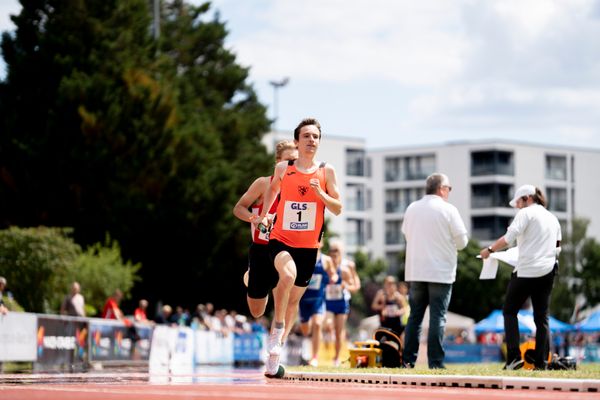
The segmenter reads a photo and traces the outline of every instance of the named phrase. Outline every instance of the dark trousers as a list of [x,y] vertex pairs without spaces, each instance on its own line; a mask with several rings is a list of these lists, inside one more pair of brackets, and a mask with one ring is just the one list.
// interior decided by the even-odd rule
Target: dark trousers
[[549,351],[549,331],[548,310],[552,288],[556,272],[556,268],[546,275],[536,278],[518,278],[514,272],[512,275],[507,288],[505,302],[503,309],[505,335],[505,339],[507,347],[507,363],[521,359],[520,347],[520,339],[517,315],[521,307],[528,297],[531,297],[536,331],[535,366],[541,367],[545,365]]

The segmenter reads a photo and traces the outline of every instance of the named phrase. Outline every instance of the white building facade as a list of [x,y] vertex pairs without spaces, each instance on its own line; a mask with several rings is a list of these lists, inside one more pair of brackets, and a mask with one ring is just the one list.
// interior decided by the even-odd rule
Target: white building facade
[[[453,187],[449,201],[457,207],[469,232],[469,236],[485,245],[504,234],[516,211],[507,205],[517,187],[523,184],[532,184],[541,188],[548,201],[548,207],[559,219],[565,231],[573,218],[589,218],[588,236],[600,240],[600,208],[596,205],[600,198],[600,180],[594,176],[600,168],[600,150],[558,147],[507,141],[456,142],[437,145],[375,149],[367,150],[365,140],[359,139],[324,135],[317,159],[332,163],[336,170],[344,207],[343,213],[339,217],[328,216],[330,230],[340,235],[346,242],[347,250],[350,254],[360,249],[375,258],[386,258],[392,272],[397,269],[398,253],[405,247],[401,227],[404,211],[409,203],[423,197],[425,178],[434,171],[447,174]],[[275,142],[281,139],[293,139],[293,132],[277,132],[265,136],[264,144],[272,151]]]

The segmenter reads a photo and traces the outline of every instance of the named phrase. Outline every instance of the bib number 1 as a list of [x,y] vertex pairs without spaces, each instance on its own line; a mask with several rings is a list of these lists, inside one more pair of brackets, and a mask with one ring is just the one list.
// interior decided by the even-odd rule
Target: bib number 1
[[300,231],[311,231],[315,230],[316,212],[317,205],[316,202],[302,202],[286,201],[285,203],[283,219],[283,230]]

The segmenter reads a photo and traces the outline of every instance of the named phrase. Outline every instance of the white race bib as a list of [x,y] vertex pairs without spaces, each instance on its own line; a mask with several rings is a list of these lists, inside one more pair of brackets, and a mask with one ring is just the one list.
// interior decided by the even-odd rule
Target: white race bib
[[391,305],[386,305],[384,311],[383,315],[388,316],[395,316],[398,314],[399,308],[397,304],[389,304]]
[[315,227],[317,204],[316,202],[305,202],[285,201],[282,225],[283,230],[300,231],[314,231]]
[[343,292],[342,285],[340,284],[328,284],[326,288],[326,300],[339,300],[343,299]]
[[308,288],[309,289],[315,290],[319,290],[321,286],[322,276],[323,278],[322,274],[313,274],[309,283]]

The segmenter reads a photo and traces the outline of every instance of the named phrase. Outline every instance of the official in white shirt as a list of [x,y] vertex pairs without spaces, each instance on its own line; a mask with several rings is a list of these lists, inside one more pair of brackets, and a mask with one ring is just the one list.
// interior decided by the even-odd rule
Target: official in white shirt
[[430,306],[430,321],[428,335],[428,366],[433,369],[444,368],[444,359],[443,338],[447,311],[451,296],[453,282],[455,281],[457,265],[457,250],[463,249],[468,243],[467,231],[457,209],[447,201],[452,188],[447,175],[435,173],[426,178],[426,195],[421,199],[410,204],[405,212],[402,227],[402,231],[406,239],[405,281],[410,282],[409,304],[411,310],[406,328],[403,359],[405,367],[413,367],[417,358],[422,321],[426,308]]
[[532,185],[524,185],[518,188],[509,204],[519,210],[507,230],[506,234],[498,239],[490,246],[481,250],[480,255],[485,259],[494,252],[516,243],[519,249],[518,261],[508,285],[503,309],[505,336],[507,347],[507,362],[504,368],[509,370],[520,369],[524,364],[519,347],[519,335],[517,313],[528,297],[531,297],[536,328],[536,342],[534,368],[539,369],[546,369],[549,350],[549,333],[548,310],[554,279],[558,265],[557,259],[561,238],[561,229],[558,219],[546,209],[546,200],[540,189]]

